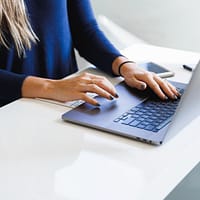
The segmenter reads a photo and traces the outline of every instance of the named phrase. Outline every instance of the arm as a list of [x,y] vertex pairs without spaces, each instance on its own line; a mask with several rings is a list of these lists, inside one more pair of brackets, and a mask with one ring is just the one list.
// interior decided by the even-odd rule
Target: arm
[[15,100],[21,97],[21,89],[23,82],[26,77],[25,75],[21,75],[6,71],[7,70],[1,70],[0,68],[0,105],[3,105],[10,102]]
[[[89,0],[68,0],[68,9],[71,29],[72,33],[73,41],[81,56],[82,56],[95,65],[106,72],[111,74],[120,75],[118,72],[118,68],[121,63],[128,59],[124,57],[114,47],[108,40],[101,31],[98,26],[92,11],[91,6]],[[169,97],[175,99],[180,95],[172,85],[166,81],[162,79],[155,74],[146,71],[139,68],[135,63],[129,64],[124,65],[121,71],[121,75],[124,77],[125,81],[129,86],[137,88],[141,90],[146,89],[147,85],[162,99],[166,99]]]
[[112,64],[114,60],[122,54],[112,45],[99,28],[93,13],[89,0],[68,0],[68,9],[70,25],[73,40],[75,47],[79,52],[79,54],[85,58],[90,62],[104,71],[111,74],[113,73],[112,68]]
[[98,102],[94,99],[88,96],[86,92],[91,92],[96,93],[101,96],[109,100],[113,100],[113,96],[118,97],[115,89],[111,83],[105,78],[101,76],[98,76],[87,73],[83,73],[83,74],[73,77],[65,79],[55,80],[42,78],[31,76],[28,77],[24,80],[22,88],[22,96],[25,97],[33,98],[37,97],[56,100],[64,102],[68,101],[77,100],[83,100],[91,104],[99,106]]
[[22,97],[31,98],[35,98],[37,97],[49,99],[56,100],[64,102],[74,100],[83,100],[94,105],[99,105],[97,101],[91,97],[87,96],[87,92],[93,92],[97,94],[110,100],[114,98],[111,96],[117,97],[116,91],[112,84],[108,80],[103,77],[85,73],[78,76],[72,78],[56,80],[37,77],[33,76],[21,75],[3,70],[0,69],[0,106],[7,104]]
[[[127,58],[123,57],[118,57],[113,61],[112,66],[113,72],[114,74],[123,76],[126,83],[128,86],[136,88],[140,90],[145,90],[148,86],[162,99],[167,101],[168,97],[172,99],[176,99],[181,96],[174,86],[170,84],[167,80],[163,79],[162,79],[154,73],[149,72],[137,66],[137,64],[133,62],[134,63],[126,63],[122,65],[121,66],[122,63],[127,61]],[[121,64],[120,73],[119,75],[119,67]]]
[[[105,78],[89,74],[85,74],[63,80],[53,80],[30,76],[18,75],[7,72],[1,72],[1,83],[2,98],[8,98],[12,101],[20,97],[36,97],[47,98],[62,101],[67,101],[81,99],[95,105],[99,104],[95,100],[87,96],[87,92],[94,92],[108,99],[112,99],[112,96],[117,97],[115,88]],[[120,63],[124,61],[125,58],[116,50],[99,29],[95,20],[88,0],[69,0],[68,3],[70,22],[74,43],[80,54],[88,59],[88,60],[102,69],[106,72],[118,75],[118,67]],[[163,82],[157,79],[156,84],[151,80],[155,77],[149,73],[140,70],[134,65],[127,64],[123,66],[121,73],[124,77],[127,84],[134,87],[139,87],[140,84],[149,84],[153,88],[156,86],[154,91],[163,95],[164,95],[159,87],[160,84],[166,93],[167,93],[167,89]],[[7,89],[3,88],[4,84],[8,86]],[[170,94],[171,90],[168,94]]]

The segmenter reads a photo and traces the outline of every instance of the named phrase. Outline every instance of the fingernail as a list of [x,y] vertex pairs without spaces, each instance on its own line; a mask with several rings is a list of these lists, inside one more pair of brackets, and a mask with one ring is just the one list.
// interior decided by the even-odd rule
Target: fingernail
[[98,103],[96,103],[96,106],[100,107],[100,104]]
[[168,97],[166,96],[165,95],[164,100],[168,100]]
[[147,87],[146,86],[145,84],[141,84],[140,89],[143,90]]
[[180,98],[182,96],[181,93],[178,92],[178,97]]
[[109,99],[111,100],[115,99],[110,95]]
[[119,94],[118,96],[117,92],[114,96],[117,98],[119,98]]
[[176,95],[173,95],[173,97],[176,101],[178,99]]

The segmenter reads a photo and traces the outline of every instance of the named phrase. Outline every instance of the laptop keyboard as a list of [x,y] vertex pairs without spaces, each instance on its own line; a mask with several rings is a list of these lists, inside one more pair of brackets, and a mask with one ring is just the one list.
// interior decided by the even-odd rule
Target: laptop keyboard
[[[141,103],[136,106],[135,106],[115,119],[114,122],[133,127],[146,130],[148,131],[157,132],[171,122],[172,117],[174,114],[179,103],[180,99],[175,100],[161,101],[160,99],[156,98],[154,99],[148,99]],[[183,94],[184,90],[182,89],[178,89],[181,94]]]

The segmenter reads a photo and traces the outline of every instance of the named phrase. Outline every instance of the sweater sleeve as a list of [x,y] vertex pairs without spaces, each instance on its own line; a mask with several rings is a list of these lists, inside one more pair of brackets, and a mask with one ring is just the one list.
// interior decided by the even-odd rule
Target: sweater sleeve
[[0,69],[0,106],[4,105],[21,97],[21,89],[23,82],[26,77],[26,75],[21,75],[3,70]]
[[70,25],[72,36],[73,42],[80,55],[99,68],[108,73],[112,75],[112,63],[116,57],[120,56],[121,54],[109,41],[103,33],[99,28],[96,20],[93,13],[90,2],[89,0],[68,0],[68,9]]

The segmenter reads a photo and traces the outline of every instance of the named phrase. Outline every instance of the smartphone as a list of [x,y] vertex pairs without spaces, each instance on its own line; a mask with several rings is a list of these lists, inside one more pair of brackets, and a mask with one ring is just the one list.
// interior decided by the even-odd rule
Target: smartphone
[[174,72],[169,70],[162,66],[153,62],[148,62],[146,63],[142,63],[138,65],[140,66],[146,70],[152,72],[156,73],[159,77],[166,78],[174,76]]

